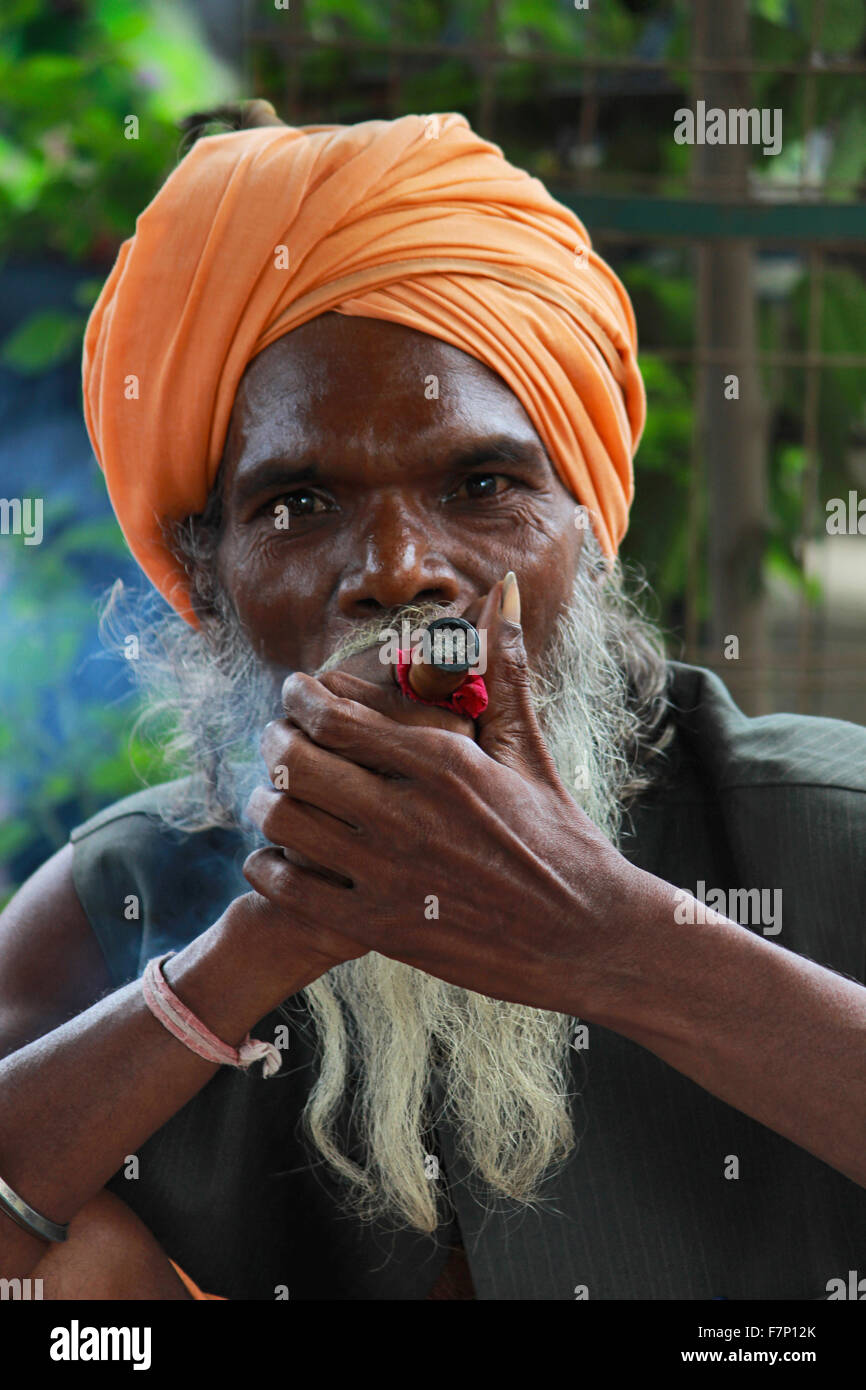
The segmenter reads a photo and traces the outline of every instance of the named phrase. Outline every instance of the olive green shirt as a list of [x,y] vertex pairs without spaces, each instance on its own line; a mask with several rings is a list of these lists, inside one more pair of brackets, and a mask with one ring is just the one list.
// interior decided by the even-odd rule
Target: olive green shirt
[[[442,1224],[436,1241],[413,1231],[359,1223],[340,1210],[338,1181],[304,1140],[299,1117],[316,1075],[313,1026],[300,995],[287,1002],[291,1041],[277,1078],[225,1068],[139,1149],[139,1178],[117,1174],[109,1185],[144,1219],[169,1254],[204,1288],[232,1299],[273,1299],[282,1286],[292,1299],[425,1299],[459,1227],[479,1300],[594,1300],[826,1299],[830,1280],[866,1273],[866,1191],[810,1154],[722,1101],[626,1038],[591,1023],[572,1056],[576,1149],[543,1186],[539,1210],[526,1210],[491,1194],[470,1170],[447,1122],[437,1124],[434,1147],[442,1163]],[[866,728],[845,722],[789,715],[748,718],[736,707],[721,680],[706,670],[669,662],[675,736],[662,780],[634,809],[620,848],[634,863],[691,894],[765,912],[739,920],[774,944],[866,983]],[[220,829],[184,835],[167,829],[156,812],[166,788],[153,788],[118,802],[73,831],[75,885],[117,987],[140,976],[149,958],[191,941],[249,886],[240,871],[246,852],[240,834]],[[250,1031],[270,1040],[285,1018],[276,1012]],[[864,1056],[851,1055],[852,1075],[864,1068]],[[129,920],[131,894],[139,902],[139,917]]]

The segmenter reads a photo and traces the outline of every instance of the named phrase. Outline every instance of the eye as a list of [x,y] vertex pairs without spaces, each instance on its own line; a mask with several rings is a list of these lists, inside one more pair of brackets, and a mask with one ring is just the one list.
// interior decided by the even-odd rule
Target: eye
[[467,478],[451,496],[456,497],[462,494],[473,500],[481,500],[495,497],[505,490],[512,480],[508,475],[500,474],[479,474]]
[[265,504],[261,510],[263,514],[274,516],[278,506],[285,505],[291,516],[306,516],[320,513],[329,509],[324,498],[318,494],[306,488],[301,488],[294,491],[285,493],[273,498]]

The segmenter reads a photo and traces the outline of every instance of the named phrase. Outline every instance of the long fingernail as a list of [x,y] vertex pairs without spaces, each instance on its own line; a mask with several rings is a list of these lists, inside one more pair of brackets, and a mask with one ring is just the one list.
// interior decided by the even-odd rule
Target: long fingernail
[[503,584],[500,606],[500,612],[503,618],[516,624],[520,624],[521,618],[521,605],[518,585],[515,573],[510,571],[506,574]]

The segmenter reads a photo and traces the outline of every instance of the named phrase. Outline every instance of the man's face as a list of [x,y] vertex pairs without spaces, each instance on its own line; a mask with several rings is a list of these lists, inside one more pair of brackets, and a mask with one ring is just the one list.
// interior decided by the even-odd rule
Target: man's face
[[[582,535],[575,523],[575,500],[561,484],[524,409],[503,381],[473,357],[437,339],[391,322],[326,314],[276,341],[251,362],[238,389],[226,445],[223,529],[217,560],[220,577],[261,658],[277,674],[318,669],[359,619],[388,618],[403,604],[433,602],[460,614],[511,569],[518,575],[529,664],[539,661],[574,582]],[[288,527],[275,525],[279,504],[288,509]]]

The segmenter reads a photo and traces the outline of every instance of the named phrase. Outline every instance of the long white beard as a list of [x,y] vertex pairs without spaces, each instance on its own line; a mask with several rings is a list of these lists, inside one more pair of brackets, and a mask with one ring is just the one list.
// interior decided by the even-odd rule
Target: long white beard
[[[495,1193],[521,1203],[536,1202],[543,1179],[574,1147],[570,1092],[573,1020],[564,1015],[497,1000],[438,980],[401,962],[372,953],[335,967],[303,991],[320,1046],[320,1070],[303,1115],[313,1146],[344,1180],[346,1207],[362,1218],[387,1218],[427,1233],[437,1229],[439,1189],[428,1156],[430,1127],[445,1111],[470,1169]],[[177,805],[164,810],[166,820],[184,830],[240,824],[239,811],[262,774],[257,734],[279,711],[279,688],[259,661],[227,600],[218,594],[218,621],[200,633],[172,615],[149,624],[143,614],[124,618],[122,586],[116,586],[102,619],[104,634],[141,633],[141,658],[135,670],[147,700],[140,722],[158,726],[161,745],[179,768],[185,765],[194,774]],[[570,606],[563,614],[540,673],[532,673],[533,697],[540,724],[563,784],[611,842],[618,841],[623,796],[652,779],[629,765],[637,737],[660,748],[646,710],[629,706],[626,669],[655,697],[664,665],[657,636],[622,590],[620,573],[608,584],[595,581],[600,553],[589,533]],[[336,1126],[350,1091],[363,1157],[358,1164],[342,1150]],[[321,672],[370,644],[382,624],[360,624]],[[430,1084],[435,1075],[440,1084],[439,1105],[433,1110]],[[413,627],[423,610],[405,609]],[[387,620],[399,627],[400,612]]]
[[[571,1058],[574,1020],[565,1015],[499,1000],[441,981],[408,965],[371,952],[334,968],[303,991],[317,1029],[321,1050],[320,1077],[304,1111],[308,1132],[317,1150],[345,1180],[347,1206],[363,1219],[395,1218],[423,1232],[434,1232],[439,1222],[437,1170],[429,1151],[429,1129],[445,1112],[473,1172],[495,1193],[522,1204],[537,1201],[542,1181],[573,1149]],[[562,619],[545,663],[545,677],[533,676],[535,709],[562,782],[591,819],[615,844],[620,826],[619,790],[628,772],[623,752],[628,721],[626,681],[613,653],[596,585],[585,569],[578,579],[570,609]],[[362,1166],[351,1160],[337,1142],[336,1125],[349,1084],[353,1085],[353,1120],[367,1154]],[[361,631],[326,663],[330,667],[366,643]],[[442,1095],[434,1113],[429,1085],[435,1066]],[[421,615],[411,609],[413,627]]]

